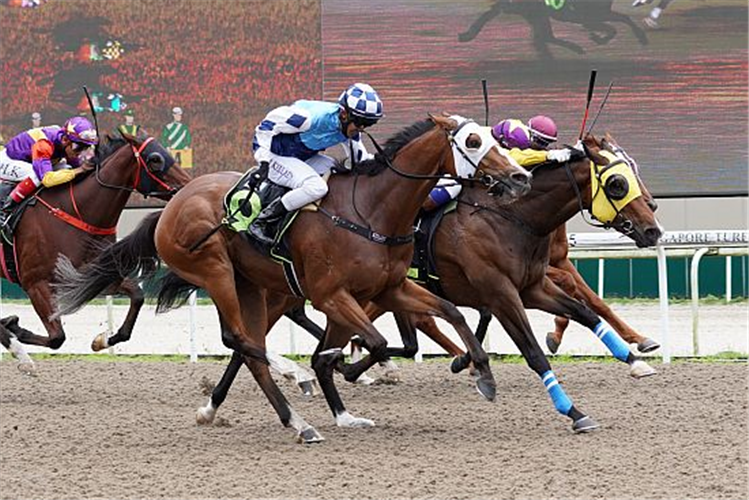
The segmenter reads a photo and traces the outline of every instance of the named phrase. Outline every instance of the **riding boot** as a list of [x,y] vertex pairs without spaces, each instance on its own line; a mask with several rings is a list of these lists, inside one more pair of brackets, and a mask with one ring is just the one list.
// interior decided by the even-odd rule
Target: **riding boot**
[[274,240],[274,235],[269,233],[271,224],[279,220],[289,212],[284,206],[279,197],[262,210],[255,221],[250,225],[249,230],[250,234],[263,243],[270,245]]

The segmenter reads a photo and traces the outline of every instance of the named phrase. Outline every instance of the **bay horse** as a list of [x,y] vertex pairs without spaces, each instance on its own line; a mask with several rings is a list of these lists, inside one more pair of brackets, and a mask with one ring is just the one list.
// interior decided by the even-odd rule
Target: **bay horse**
[[[19,369],[28,374],[34,374],[35,368],[32,360],[26,353],[21,344],[29,344],[58,349],[65,342],[65,333],[59,318],[52,318],[55,308],[51,286],[54,281],[55,266],[59,255],[65,255],[76,267],[97,257],[105,243],[111,244],[115,238],[117,222],[132,192],[167,199],[190,181],[190,176],[178,167],[172,168],[175,160],[153,137],[124,135],[116,138],[110,137],[100,146],[92,169],[80,174],[70,183],[39,191],[31,199],[13,234],[15,260],[18,282],[29,298],[48,335],[38,335],[18,325],[18,317],[6,318],[0,322],[0,343],[19,359]],[[135,320],[144,300],[143,293],[135,280],[126,279],[110,292],[125,294],[130,298],[130,306],[125,321],[116,334],[102,343],[101,335],[94,342],[94,346],[106,347],[129,339]],[[3,256],[3,279],[9,279],[6,260]],[[0,255],[5,255],[6,240],[1,242]]]
[[[653,211],[652,197],[628,157],[608,134],[602,141],[590,136],[584,140],[587,155],[562,167],[548,162],[535,168],[532,192],[510,205],[500,206],[478,189],[464,189],[456,212],[445,217],[436,232],[434,248],[441,295],[456,304],[491,311],[500,321],[530,366],[542,379],[558,411],[572,419],[575,433],[597,429],[598,424],[574,406],[557,381],[549,363],[536,341],[525,313],[525,308],[535,308],[573,319],[593,330],[618,360],[628,363],[634,376],[645,376],[655,373],[647,364],[635,358],[610,326],[582,303],[570,297],[552,282],[547,273],[551,238],[559,227],[581,210],[587,210],[600,220],[630,237],[640,246],[653,246],[663,233]],[[458,373],[472,360],[439,330],[431,317],[417,316],[399,312],[395,314],[404,342],[404,348],[386,348],[383,356],[413,357],[418,348],[414,328],[419,328],[456,357],[451,368]],[[198,421],[204,424],[213,420],[242,364],[241,356],[235,353],[211,396],[208,406],[199,409]],[[355,381],[376,362],[384,360],[381,349],[354,364],[338,365],[347,381]],[[290,317],[319,338],[319,330],[303,314],[303,301],[285,303],[293,311]],[[384,312],[375,302],[364,307],[372,321]],[[371,332],[361,332],[364,345],[386,342],[381,338],[372,338]],[[605,208],[610,205],[613,209],[608,215]]]
[[530,26],[532,31],[533,44],[539,57],[547,59],[553,58],[548,45],[554,44],[581,55],[585,53],[584,49],[576,43],[556,37],[550,20],[578,24],[588,30],[590,40],[599,45],[608,43],[617,35],[617,30],[610,23],[621,23],[628,26],[641,45],[647,45],[649,41],[646,32],[627,15],[612,10],[613,0],[566,0],[556,1],[563,5],[557,9],[551,7],[542,0],[495,0],[490,9],[479,16],[466,31],[459,34],[458,39],[461,43],[473,40],[481,31],[488,22],[503,13],[522,17]]
[[[405,279],[413,250],[412,224],[418,210],[439,178],[446,174],[456,178],[476,177],[467,182],[481,182],[492,197],[502,191],[512,199],[528,191],[531,175],[501,150],[487,129],[461,117],[430,116],[429,120],[415,123],[388,141],[383,152],[361,166],[373,169],[370,175],[333,175],[329,192],[316,212],[301,212],[286,234],[300,291],[328,318],[326,334],[313,357],[313,366],[338,427],[368,427],[375,424],[369,419],[353,417],[344,406],[331,375],[353,331],[377,333],[361,305],[371,301],[383,309],[436,315],[450,322],[465,343],[479,375],[475,386],[486,399],[493,400],[496,386],[486,354],[454,305]],[[160,256],[174,274],[162,284],[162,293],[188,286],[203,288],[217,305],[224,345],[239,352],[284,425],[295,428],[299,440],[306,443],[321,441],[323,437],[294,411],[269,374],[265,352],[265,334],[296,297],[280,265],[258,252],[244,237],[225,228],[210,235],[200,247],[193,246],[219,225],[224,217],[221,199],[239,178],[239,173],[224,172],[200,177],[176,194],[161,213],[147,217],[135,232],[108,249],[100,258],[127,259]],[[60,295],[60,309],[64,314],[82,305],[100,292],[100,288],[92,287],[108,270],[93,264],[86,272],[68,280],[70,294]],[[127,269],[109,270],[111,282],[136,268],[137,264]],[[385,349],[387,343],[369,344],[375,354]]]

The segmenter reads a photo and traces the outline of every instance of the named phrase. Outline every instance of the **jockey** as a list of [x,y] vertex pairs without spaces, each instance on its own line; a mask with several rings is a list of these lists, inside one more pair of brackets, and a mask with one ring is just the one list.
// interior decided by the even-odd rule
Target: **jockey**
[[[557,126],[551,118],[541,115],[532,117],[527,124],[517,119],[505,119],[495,125],[492,129],[492,134],[502,148],[509,149],[509,155],[523,167],[527,167],[546,162],[556,162],[563,163],[570,160],[571,154],[570,149],[548,149],[550,145],[557,140]],[[456,198],[463,187],[447,177],[439,181],[437,185],[430,193],[429,197],[424,205],[425,210],[430,211]]]
[[320,153],[325,149],[348,142],[348,147],[343,146],[351,164],[374,157],[367,152],[361,139],[360,131],[378,122],[383,115],[383,105],[376,91],[368,84],[356,83],[343,92],[336,103],[317,101],[299,100],[288,106],[282,106],[270,111],[263,121],[256,127],[253,142],[254,157],[259,164],[266,162],[269,167],[268,177],[272,182],[292,189],[262,210],[249,229],[252,235],[264,243],[272,244],[272,236],[267,234],[268,224],[279,219],[289,212],[321,199],[327,194],[328,186],[321,176],[330,170],[336,163],[335,159]]
[[0,152],[0,178],[4,181],[19,182],[4,203],[2,210],[6,214],[37,189],[40,184],[50,187],[72,181],[77,172],[69,168],[53,170],[53,166],[66,163],[71,167],[77,167],[93,157],[93,147],[99,142],[96,131],[90,122],[84,117],[76,116],[67,120],[63,127],[51,126],[31,129],[16,136],[7,143],[6,148]]

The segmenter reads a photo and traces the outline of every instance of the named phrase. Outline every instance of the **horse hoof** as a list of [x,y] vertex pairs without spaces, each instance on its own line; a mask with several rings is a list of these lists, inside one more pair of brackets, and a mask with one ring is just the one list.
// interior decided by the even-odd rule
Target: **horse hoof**
[[584,433],[592,431],[599,428],[599,424],[592,419],[592,418],[588,416],[584,416],[579,419],[573,423],[572,430],[576,433]]
[[19,317],[15,315],[12,315],[7,317],[0,320],[0,324],[2,324],[6,329],[13,330],[11,329],[18,327]]
[[19,362],[17,366],[18,369],[22,374],[33,377],[36,377],[37,375],[36,367],[34,363],[30,361],[26,362]]
[[336,423],[338,427],[353,428],[365,428],[374,427],[375,425],[374,421],[365,418],[361,418],[355,417],[347,412],[339,414],[336,418]]
[[635,378],[642,378],[653,375],[657,374],[657,371],[645,362],[641,360],[635,360],[630,366],[630,375]]
[[202,407],[198,409],[196,416],[196,421],[198,425],[208,425],[212,424],[216,414],[216,409],[209,407]]
[[320,394],[319,388],[318,388],[316,380],[309,380],[307,381],[299,382],[298,385],[304,397],[313,397]]
[[354,382],[355,384],[368,386],[371,385],[375,383],[375,379],[369,377],[366,373],[362,373]]
[[496,395],[496,382],[492,379],[486,380],[479,378],[476,382],[476,387],[478,392],[486,399],[491,402],[495,401]]
[[638,344],[638,348],[639,352],[644,353],[648,353],[658,349],[661,347],[659,343],[646,337],[643,341]]
[[461,372],[469,366],[470,362],[469,358],[466,356],[456,356],[452,361],[450,367],[451,371],[456,374]]
[[297,442],[304,444],[310,444],[322,442],[326,439],[321,435],[312,427],[308,427],[300,432],[297,436]]
[[556,354],[560,345],[560,344],[554,337],[553,333],[547,333],[546,340],[546,344],[548,349],[551,354]]
[[98,352],[103,350],[109,347],[105,333],[99,333],[94,339],[91,344],[91,348],[94,352]]

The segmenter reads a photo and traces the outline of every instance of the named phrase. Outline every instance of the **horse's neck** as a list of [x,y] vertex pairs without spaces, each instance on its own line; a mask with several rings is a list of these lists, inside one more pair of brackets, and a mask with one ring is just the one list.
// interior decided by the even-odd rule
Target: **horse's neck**
[[134,184],[136,171],[128,146],[123,146],[105,161],[98,173],[94,172],[74,187],[75,202],[86,223],[102,227],[110,227],[116,224],[130,196],[130,191],[104,187],[101,183],[113,186],[132,187]]
[[[401,235],[412,231],[413,221],[429,193],[436,183],[436,179],[411,179],[403,177],[389,169],[378,175],[368,178],[367,189],[367,210],[359,210],[374,230],[391,235]],[[452,153],[446,140],[442,144],[440,134],[445,134],[441,129],[435,128],[402,148],[396,155],[392,163],[400,171],[415,175],[438,175],[453,163]]]
[[[580,209],[580,203],[575,190],[564,167],[560,165],[552,167],[542,167],[551,170],[537,173],[532,182],[533,187],[530,193],[509,207],[526,224],[537,234],[547,235],[551,233],[578,213]],[[586,171],[588,160],[570,165],[577,188],[584,200],[590,199],[585,192],[590,189],[589,176]],[[587,201],[583,205],[585,209],[589,208]]]

